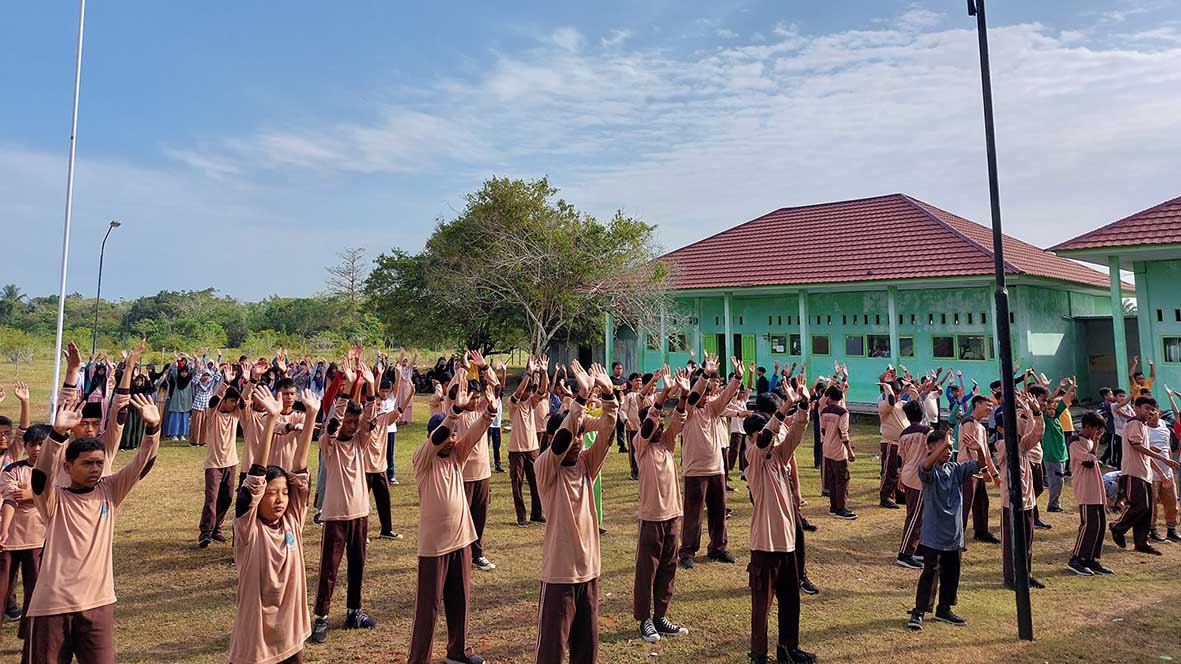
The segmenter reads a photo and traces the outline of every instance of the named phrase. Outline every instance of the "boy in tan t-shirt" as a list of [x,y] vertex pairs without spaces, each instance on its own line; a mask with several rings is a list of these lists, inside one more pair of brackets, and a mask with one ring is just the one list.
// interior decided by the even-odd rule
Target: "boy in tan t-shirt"
[[[646,642],[655,643],[664,635],[687,635],[688,630],[669,621],[666,616],[672,597],[676,570],[680,519],[682,508],[675,456],[676,440],[684,425],[689,387],[688,371],[682,368],[665,380],[665,386],[651,406],[643,406],[637,416],[642,422],[630,444],[639,470],[639,532],[637,541],[635,578],[633,600],[633,618],[640,622],[640,635]],[[680,396],[676,409],[666,429],[661,409],[671,395],[679,390]]]
[[[19,570],[23,581],[23,617],[26,613],[37,579],[45,537],[45,523],[33,500],[31,476],[44,443],[52,429],[49,425],[40,424],[24,428],[22,443],[27,459],[8,464],[0,475],[0,497],[4,500],[0,511],[0,598],[9,597]],[[22,617],[18,631],[18,638],[27,639],[28,619]]]
[[840,386],[832,384],[825,391],[826,405],[821,406],[820,421],[824,462],[823,479],[830,501],[830,515],[843,519],[850,520],[857,518],[857,514],[847,508],[850,475],[848,465],[857,459],[849,435],[849,412],[842,404],[844,400],[844,392]]
[[[139,411],[145,426],[144,441],[132,461],[118,472],[104,476],[108,453],[98,438],[70,439],[69,432],[81,422],[83,404],[60,401],[53,429],[31,475],[33,499],[46,524],[47,532],[39,578],[27,611],[31,622],[25,648],[31,664],[50,664],[78,657],[79,661],[100,664],[113,664],[115,657],[113,638],[115,599],[112,566],[112,547],[117,509],[137,482],[150,471],[157,455],[161,418],[158,409],[145,394],[131,395],[130,404]],[[69,478],[69,487],[57,486],[56,477],[62,470]],[[57,462],[64,446],[63,463]]]
[[[440,604],[444,606],[448,632],[446,660],[458,664],[483,664],[484,660],[474,653],[468,642],[468,633],[472,556],[472,546],[478,539],[465,489],[464,475],[466,467],[496,414],[495,402],[482,400],[483,408],[463,432],[459,432],[460,419],[473,412],[468,408],[473,399],[464,389],[467,371],[457,370],[445,394],[444,413],[433,415],[427,425],[428,439],[414,452],[413,465],[420,503],[417,584],[414,619],[407,664],[427,664],[431,659],[432,642]],[[475,367],[487,367],[478,353],[467,355]]]
[[1073,492],[1079,510],[1080,522],[1075,546],[1067,570],[1082,576],[1109,575],[1115,572],[1099,563],[1106,526],[1106,494],[1099,461],[1096,455],[1097,447],[1096,441],[1104,435],[1106,426],[1102,417],[1094,411],[1087,411],[1082,417],[1080,430],[1069,443],[1069,451]]
[[[747,478],[753,503],[750,536],[751,561],[748,567],[752,617],[750,661],[754,664],[772,664],[768,654],[768,618],[773,597],[779,600],[776,662],[816,662],[815,654],[799,649],[799,598],[800,588],[799,565],[796,555],[798,529],[797,512],[791,487],[790,467],[808,421],[807,403],[797,406],[796,395],[787,389],[784,399],[772,414],[757,413],[745,418],[744,429],[752,441],[747,450]],[[787,435],[780,436],[781,428],[787,422]]]
[[901,462],[899,481],[903,489],[906,510],[900,544],[895,564],[908,569],[922,569],[923,563],[915,557],[918,546],[922,526],[923,488],[919,473],[919,469],[926,456],[926,439],[932,428],[923,424],[924,414],[922,405],[916,398],[903,403],[903,413],[910,424],[899,433],[899,451]]
[[[232,664],[252,664],[301,661],[304,643],[311,631],[304,564],[302,531],[309,496],[309,478],[306,465],[313,429],[301,431],[292,462],[298,468],[290,471],[269,463],[275,426],[280,406],[265,386],[255,386],[251,401],[265,412],[260,447],[256,451],[246,479],[238,490],[233,525],[235,566],[237,570],[236,614],[231,633],[229,660]],[[319,399],[309,390],[304,390],[301,399],[310,416],[314,418],[319,408]]]
[[361,609],[362,591],[368,534],[369,501],[365,470],[365,458],[368,446],[382,441],[374,441],[367,434],[373,426],[383,427],[399,413],[395,410],[379,416],[377,412],[379,404],[373,396],[374,375],[362,358],[360,349],[354,349],[344,361],[341,369],[347,382],[358,379],[360,397],[366,400],[365,406],[351,400],[347,402],[340,419],[331,418],[320,438],[321,458],[326,470],[326,483],[321,514],[323,529],[319,575],[314,611],[315,616],[310,642],[323,643],[327,637],[328,622],[327,618],[341,560],[346,554],[348,567],[345,629],[372,629],[377,623]]
[[680,567],[690,570],[694,565],[694,558],[700,546],[702,511],[706,512],[709,541],[706,555],[712,560],[732,564],[736,560],[729,552],[726,525],[725,464],[722,449],[729,433],[723,419],[726,409],[742,385],[743,369],[741,361],[732,357],[731,362],[734,370],[728,384],[722,389],[718,358],[706,357],[687,400],[686,422],[682,432],[682,472],[684,480],[682,544],[679,551]]
[[[510,404],[509,473],[518,527],[526,527],[531,522],[544,523],[545,519],[538,493],[534,465],[540,445],[538,441],[537,410],[543,407],[543,401],[548,399],[549,384],[548,373],[548,359],[529,357],[517,390],[509,399]],[[529,519],[527,522],[523,493],[523,484],[528,481],[531,498]]]
[[[490,496],[490,481],[492,470],[489,458],[489,436],[487,427],[477,438],[468,462],[463,467],[464,492],[468,501],[472,521],[478,538],[471,544],[471,565],[482,571],[492,571],[496,567],[484,554],[484,535]],[[483,382],[472,380],[465,382],[470,399],[464,413],[459,416],[455,431],[463,439],[470,429],[482,427],[483,413],[490,407],[495,411],[495,404],[500,398],[502,388],[496,373],[478,352],[470,351],[465,356],[465,362],[477,371],[476,375],[482,377]]]
[[[1022,504],[1017,508],[1016,523],[1023,528],[1026,539],[1026,551],[1022,552],[1027,572],[1031,570],[1036,499],[1034,487],[1031,451],[1039,445],[1044,431],[1044,419],[1036,399],[1018,392],[1016,396],[1018,401],[1017,422],[1014,434],[1009,434],[1010,428],[998,409],[996,420],[997,434],[996,451],[1000,477],[1000,491],[1002,495],[1001,533],[1002,553],[1002,571],[1005,587],[1011,590],[1015,589],[1015,568],[1013,560],[1012,542],[1013,538],[1010,499],[1007,451],[1004,435],[1014,435],[1018,437],[1019,458],[1010,462],[1019,464],[1020,471]],[[1041,589],[1046,586],[1029,574],[1028,580],[1030,588]]]
[[205,430],[202,439],[207,447],[206,458],[204,464],[204,502],[199,527],[199,548],[207,548],[212,541],[227,542],[220,529],[232,501],[234,481],[238,465],[236,432],[243,409],[243,401],[237,389],[231,387],[227,368],[222,369],[226,372],[225,380],[221,381],[216,393],[210,400],[203,418]]
[[[592,486],[594,478],[599,474],[612,445],[611,434],[614,430],[618,408],[606,370],[593,364],[589,374],[576,361],[571,361],[570,369],[579,391],[549,448],[536,462],[536,471],[543,503],[550,517],[545,530],[542,553],[541,589],[536,664],[560,663],[568,650],[571,664],[592,664],[597,661],[599,635],[598,628],[600,558],[599,535]],[[584,409],[594,384],[602,391],[603,415],[597,420],[595,444],[587,450],[581,447]]]

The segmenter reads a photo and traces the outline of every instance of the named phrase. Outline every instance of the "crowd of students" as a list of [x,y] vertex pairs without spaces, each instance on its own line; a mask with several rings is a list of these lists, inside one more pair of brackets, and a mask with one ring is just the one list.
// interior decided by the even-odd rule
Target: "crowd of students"
[[[751,603],[750,661],[816,662],[799,644],[800,593],[820,592],[807,576],[805,534],[817,528],[804,517],[797,451],[809,426],[830,517],[857,519],[849,500],[850,466],[858,457],[850,432],[849,371],[838,363],[831,375],[809,379],[804,366],[764,368],[709,356],[681,367],[625,376],[622,364],[554,367],[546,356],[531,357],[506,400],[507,368],[471,351],[434,371],[426,438],[418,443],[411,462],[419,500],[417,587],[408,663],[429,662],[440,604],[447,624],[446,662],[479,664],[469,639],[471,572],[495,570],[483,543],[493,469],[501,473],[501,422],[509,409],[508,467],[518,527],[544,523],[535,661],[597,662],[602,503],[600,474],[613,447],[628,454],[630,477],[640,484],[633,603],[638,636],[649,643],[690,633],[670,618],[676,575],[697,565],[705,516],[707,561],[734,564],[726,527],[736,468],[752,505],[747,572]],[[138,368],[144,343],[126,352],[117,367],[102,356],[85,366],[72,342],[52,425],[31,423],[27,385],[12,390],[22,406],[19,425],[0,417],[0,596],[11,601],[17,576],[23,579],[24,607],[10,606],[28,662],[114,662],[112,545],[117,508],[155,463],[161,435],[178,435],[205,447],[205,499],[198,526],[198,547],[227,542],[222,527],[230,508],[238,585],[229,662],[302,662],[305,643],[324,643],[340,563],[347,563],[345,630],[376,626],[362,604],[371,491],[381,524],[379,538],[396,540],[389,500],[396,427],[412,418],[414,359],[377,354],[370,364],[359,346],[334,363],[289,360],[286,355],[233,362],[177,355],[164,372]],[[1178,541],[1174,450],[1181,423],[1174,391],[1164,388],[1172,408],[1164,417],[1152,393],[1155,369],[1147,376],[1132,365],[1133,394],[1104,388],[1099,410],[1083,412],[1077,432],[1069,409],[1077,395],[1073,378],[1054,383],[1030,368],[1017,377],[1018,419],[1007,423],[1000,410],[1000,380],[986,396],[949,369],[918,376],[891,365],[878,377],[880,424],[878,506],[904,512],[896,565],[921,571],[908,627],[922,630],[925,615],[958,626],[967,621],[953,612],[970,518],[974,542],[999,545],[1004,587],[1015,588],[1011,526],[1024,528],[1029,567],[1036,530],[1052,527],[1039,516],[1039,496],[1048,490],[1046,512],[1062,512],[1062,486],[1069,479],[1079,515],[1078,535],[1067,569],[1084,577],[1114,573],[1099,560],[1106,533],[1122,549],[1130,530],[1136,552],[1161,555],[1151,542]],[[309,609],[302,537],[310,501],[323,533],[314,605]],[[1002,504],[999,540],[989,529],[989,483],[999,489]],[[1021,467],[1020,507],[1010,505],[1008,463]],[[307,462],[312,442],[318,441],[320,464],[313,497]],[[767,624],[773,599],[778,605],[778,634],[771,654]],[[111,464],[120,449],[135,449],[135,458],[116,473]],[[1007,460],[1005,436],[1018,437],[1019,459]],[[156,405],[154,385],[170,389],[164,409]],[[1157,510],[1164,513],[1165,535],[1156,530]],[[1108,527],[1107,512],[1123,508]]]

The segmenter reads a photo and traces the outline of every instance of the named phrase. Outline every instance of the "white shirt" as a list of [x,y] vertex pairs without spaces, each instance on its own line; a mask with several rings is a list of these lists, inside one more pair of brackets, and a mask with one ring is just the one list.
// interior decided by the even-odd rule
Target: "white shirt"
[[[390,396],[381,402],[379,409],[379,414],[391,412],[397,409],[398,401],[392,390]],[[391,420],[385,432],[396,432],[397,430],[396,422]]]
[[[1170,457],[1170,434],[1168,426],[1161,420],[1156,427],[1148,429],[1149,437],[1149,445],[1152,450],[1166,457]],[[1165,471],[1165,477],[1171,480],[1173,476],[1171,468],[1154,460],[1153,465],[1153,481],[1156,482],[1162,479],[1155,467],[1159,464]]]
[[501,397],[497,397],[493,400],[497,410],[490,426],[490,428],[494,428],[498,429],[501,428],[503,413],[503,403]]

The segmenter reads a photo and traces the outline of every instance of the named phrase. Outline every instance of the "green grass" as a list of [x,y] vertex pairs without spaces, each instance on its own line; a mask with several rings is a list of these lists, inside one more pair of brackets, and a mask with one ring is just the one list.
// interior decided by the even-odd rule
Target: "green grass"
[[[808,537],[809,573],[823,593],[802,599],[801,644],[828,662],[1151,662],[1166,656],[1181,660],[1177,572],[1181,546],[1164,546],[1164,558],[1151,558],[1106,547],[1103,560],[1118,572],[1114,578],[1079,578],[1063,570],[1074,541],[1077,516],[1071,512],[1045,515],[1055,528],[1035,533],[1033,572],[1050,587],[1033,593],[1036,642],[1017,642],[1013,595],[1000,587],[1000,546],[972,544],[965,557],[958,611],[970,621],[963,629],[935,623],[916,635],[903,628],[919,574],[893,566],[903,513],[876,508],[877,473],[875,424],[855,426],[855,440],[863,455],[854,466],[851,501],[862,517],[851,523],[828,518],[819,491],[819,477],[808,462],[801,464],[806,513],[821,529]],[[133,492],[119,512],[115,550],[117,644],[119,662],[224,662],[234,613],[235,574],[229,545],[196,548],[197,525],[202,501],[204,450],[165,442],[154,470]],[[690,627],[691,635],[650,646],[638,640],[631,613],[638,484],[628,481],[626,456],[611,452],[604,473],[605,526],[611,532],[602,539],[601,661],[608,664],[650,662],[744,662],[749,645],[749,599],[746,583],[750,508],[739,480],[739,493],[729,494],[736,515],[729,521],[730,547],[740,564],[700,563],[693,571],[679,572],[670,617]],[[404,662],[411,628],[415,584],[417,504],[409,458],[424,436],[425,398],[415,408],[416,424],[399,430],[397,456],[401,486],[393,488],[395,528],[407,536],[400,542],[379,541],[373,514],[363,605],[381,624],[372,632],[342,632],[344,576],[335,596],[328,643],[305,650],[308,662]],[[494,474],[485,549],[498,568],[490,573],[473,572],[470,635],[475,650],[493,662],[531,662],[536,633],[542,528],[516,529],[507,474]],[[310,591],[314,593],[319,557],[320,530],[309,521],[305,554]],[[39,376],[34,386],[35,416],[43,416],[52,366],[35,366],[21,374]],[[0,638],[0,659],[13,662],[18,656],[15,626],[7,623]],[[0,376],[10,395],[0,412],[16,418],[10,370]],[[441,662],[445,626],[442,616],[436,630],[436,656]],[[999,502],[994,489],[992,523],[998,529]],[[121,452],[117,466],[131,456]]]

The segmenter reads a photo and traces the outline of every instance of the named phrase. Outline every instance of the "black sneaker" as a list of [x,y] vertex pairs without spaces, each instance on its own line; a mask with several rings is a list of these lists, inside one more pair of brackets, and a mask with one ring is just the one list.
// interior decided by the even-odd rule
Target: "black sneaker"
[[1007,580],[1002,583],[1004,588],[1010,591],[1016,591],[1016,587],[1014,582],[1008,581]]
[[821,495],[823,497],[829,497],[829,495],[830,495],[828,490],[822,490]]
[[764,655],[750,655],[748,654],[751,664],[774,664],[768,656]]
[[1059,513],[1063,512],[1063,509],[1059,506],[1049,506],[1046,511],[1052,513]]
[[225,543],[229,540],[219,531],[212,533],[211,538],[215,541],[221,543]]
[[528,527],[529,523],[529,522],[523,519],[518,519],[516,522],[516,526],[521,528]]
[[708,558],[715,561],[725,563],[734,563],[737,561],[726,549],[718,552],[708,554]]
[[485,664],[485,659],[477,655],[476,654],[465,656],[461,659],[454,658],[449,656],[444,659],[445,664]]
[[736,492],[736,488],[732,485],[728,483],[727,483],[724,489],[728,492]]
[[727,519],[731,518],[734,512],[732,508],[726,508],[725,511],[725,518]]
[[913,631],[919,631],[923,630],[923,612],[915,610],[911,612],[910,617],[907,623],[907,628]]
[[496,464],[494,470],[494,472],[500,473],[504,473],[505,471],[500,464]]
[[12,621],[16,621],[21,619],[22,615],[21,607],[16,605],[8,606],[5,612],[5,616],[8,620]]
[[1086,561],[1087,568],[1096,574],[1103,575],[1114,575],[1115,573],[1113,570],[1104,566],[1098,560]]
[[546,519],[544,515],[538,515],[540,516],[531,517],[530,521],[536,523],[542,523],[542,524],[546,523]]
[[977,534],[973,538],[975,541],[992,544],[1001,544],[1000,539],[998,538],[990,532],[989,533]]
[[853,520],[857,518],[857,514],[850,510],[846,509],[842,509],[829,513],[834,517],[846,520]]
[[1160,543],[1164,543],[1167,542],[1167,539],[1159,534],[1159,533],[1156,529],[1152,529],[1149,533],[1148,538],[1149,540]]
[[198,545],[201,548],[207,548],[212,541],[211,535],[207,534],[202,534],[199,536]]
[[328,628],[328,622],[326,617],[315,617],[311,634],[309,638],[309,642],[317,644],[321,644],[326,641]]
[[804,531],[811,532],[817,532],[817,526],[813,524],[805,518],[801,517],[801,527]]
[[895,565],[909,569],[922,569],[923,565],[917,561],[914,557],[903,553],[898,555],[895,562]]
[[1030,588],[1035,589],[1044,589],[1046,586],[1041,582],[1034,577],[1030,576],[1028,580]]
[[881,502],[879,506],[886,509],[900,509],[900,506],[896,502],[890,501]]
[[949,607],[938,607],[935,612],[934,618],[939,621],[946,622],[955,626],[964,626],[968,623],[966,620],[952,612]]
[[678,564],[681,569],[688,570],[693,569],[694,565],[694,562],[692,558],[682,558]]
[[777,658],[777,664],[812,664],[817,661],[815,654],[798,649],[789,650],[785,651],[777,648],[778,657]]
[[1067,570],[1075,574],[1082,576],[1094,576],[1094,572],[1082,561],[1076,558],[1072,558],[1066,567]]
[[665,617],[661,617],[656,619],[653,623],[657,632],[663,636],[681,636],[688,635],[689,630],[682,626],[674,624]]
[[344,629],[371,629],[375,627],[377,623],[374,619],[370,617],[361,609],[350,610],[346,618],[344,625]]
[[641,637],[645,642],[654,643],[660,641],[661,637],[653,623],[650,619],[645,619],[640,622],[639,629]]
[[483,556],[475,558],[472,562],[473,566],[481,571],[491,571],[496,569],[496,565]]
[[639,480],[639,476],[635,473],[631,473],[630,475],[629,473],[629,479],[632,481],[637,481]]
[[1134,547],[1134,551],[1151,555],[1160,556],[1164,554],[1158,549],[1148,544],[1143,545],[1139,545]]
[[600,527],[599,526],[598,531],[599,535],[602,536],[607,535],[608,533],[607,529]]
[[321,510],[317,509],[314,514],[313,519],[313,523],[317,525],[322,525],[322,514]]
[[379,535],[379,539],[394,540],[402,540],[403,536],[399,533],[395,531],[389,531],[387,532],[381,532]]
[[1052,529],[1052,525],[1045,522],[1037,518],[1034,523],[1034,528],[1040,530],[1047,530]]
[[1113,541],[1120,549],[1127,549],[1127,541],[1125,533],[1118,533],[1114,528],[1114,524],[1109,527]]
[[808,595],[816,595],[820,593],[819,589],[804,575],[800,580],[800,587],[801,591]]

